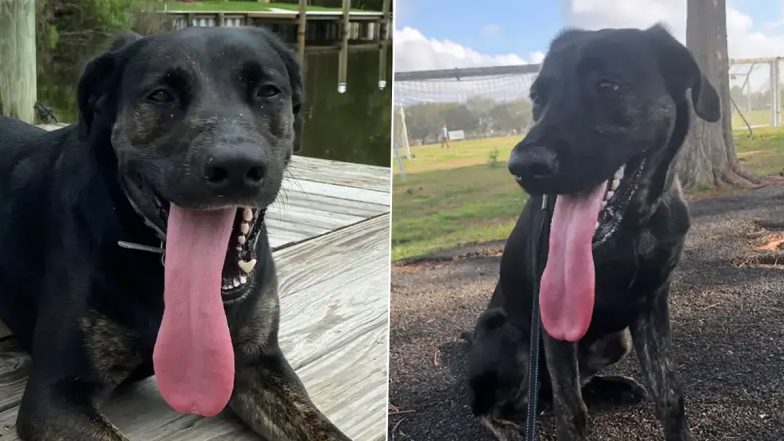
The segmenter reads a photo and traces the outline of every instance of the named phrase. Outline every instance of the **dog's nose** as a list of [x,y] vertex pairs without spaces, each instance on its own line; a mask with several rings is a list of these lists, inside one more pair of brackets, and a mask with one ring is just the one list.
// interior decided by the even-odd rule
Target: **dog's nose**
[[555,153],[549,148],[538,146],[522,147],[518,144],[514,149],[509,159],[508,164],[509,171],[514,175],[518,177],[532,178],[544,178],[558,172],[558,159]]
[[261,186],[264,179],[266,168],[262,149],[258,146],[250,144],[237,145],[216,147],[207,159],[204,170],[204,178],[208,185],[214,189],[229,192],[233,191],[254,190]]

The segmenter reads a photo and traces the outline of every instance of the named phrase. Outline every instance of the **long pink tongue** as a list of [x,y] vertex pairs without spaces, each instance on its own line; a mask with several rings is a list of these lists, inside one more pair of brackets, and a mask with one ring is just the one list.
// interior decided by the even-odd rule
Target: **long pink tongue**
[[209,211],[188,210],[171,204],[168,220],[165,262],[164,313],[153,354],[154,369],[161,394],[167,403],[176,411],[211,416],[220,412],[227,404],[232,392],[234,380],[234,355],[221,296],[222,269],[236,211],[232,209]]
[[592,241],[598,216],[607,184],[603,183],[586,194],[572,195],[557,195],[549,238],[549,252],[545,269],[542,276],[539,296],[542,324],[552,338],[576,342],[584,336],[590,324],[594,305],[595,277],[592,249]]

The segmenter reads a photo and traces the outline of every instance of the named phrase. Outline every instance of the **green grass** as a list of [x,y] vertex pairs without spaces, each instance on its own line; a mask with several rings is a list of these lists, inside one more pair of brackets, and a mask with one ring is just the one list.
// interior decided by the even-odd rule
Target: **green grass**
[[[743,115],[751,126],[758,125],[769,125],[771,120],[770,111],[769,109],[757,109],[750,111],[743,110]],[[746,125],[743,120],[737,112],[733,110],[732,117],[732,126],[734,131],[747,131]]]
[[739,160],[745,169],[757,175],[764,176],[784,176],[784,128],[759,128],[753,130],[754,135],[751,139],[745,136],[740,136],[735,138],[735,143],[736,153]]
[[[299,6],[297,4],[285,3],[271,3],[267,4],[259,2],[243,1],[213,1],[191,2],[171,2],[165,2],[166,9],[170,10],[200,12],[212,12],[216,11],[221,12],[262,12],[277,9],[298,10]],[[307,11],[319,11],[340,10],[340,8],[330,8],[318,6],[308,6]]]
[[[452,150],[442,150],[439,145],[411,147],[416,159],[406,161],[404,165],[407,173],[405,180],[399,172],[394,176],[393,194],[392,258],[396,261],[456,247],[495,240],[506,240],[527,197],[507,172],[505,163],[509,153],[520,137],[503,137],[452,143]],[[736,149],[739,159],[747,170],[757,175],[784,175],[784,129],[755,128],[753,140],[741,135],[736,140]],[[498,149],[498,162],[493,168],[487,163],[493,149]]]

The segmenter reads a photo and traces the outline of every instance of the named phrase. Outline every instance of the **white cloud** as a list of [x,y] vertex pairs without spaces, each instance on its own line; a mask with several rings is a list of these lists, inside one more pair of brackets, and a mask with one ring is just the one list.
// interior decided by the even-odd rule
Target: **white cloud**
[[[441,40],[427,37],[417,29],[409,27],[395,30],[394,38],[395,58],[395,71],[400,72],[407,71],[460,68],[487,66],[512,65],[526,64],[527,60],[516,54],[504,54],[498,55],[484,54],[455,42],[448,40]],[[538,56],[539,52],[532,54]],[[500,27],[495,31],[500,32]]]
[[[680,42],[685,42],[686,22],[687,13],[685,0],[626,0],[622,2],[613,2],[605,0],[562,0],[567,26],[591,29],[610,27],[626,27],[645,28],[662,21]],[[727,6],[727,18],[728,48],[730,57],[737,58],[784,55],[784,34],[776,31],[776,23],[784,23],[781,19],[759,24],[764,31],[758,30],[751,17],[730,1]],[[784,8],[771,8],[771,14],[784,18]]]
[[[687,17],[686,0],[629,0],[614,2],[603,0],[561,0],[567,26],[591,29],[611,27],[624,27],[645,28],[659,22],[663,23],[679,41],[685,42],[686,25]],[[777,8],[771,6],[769,21],[757,24],[750,16],[742,11],[743,2],[729,0],[727,6],[727,20],[728,50],[730,58],[742,58],[784,56],[784,5]],[[767,86],[767,67],[760,65],[754,72],[751,80],[754,90]],[[745,72],[749,67],[735,66],[730,72]]]
[[488,38],[495,38],[501,36],[503,32],[503,28],[499,25],[495,24],[489,24],[481,27],[481,33],[483,37]]

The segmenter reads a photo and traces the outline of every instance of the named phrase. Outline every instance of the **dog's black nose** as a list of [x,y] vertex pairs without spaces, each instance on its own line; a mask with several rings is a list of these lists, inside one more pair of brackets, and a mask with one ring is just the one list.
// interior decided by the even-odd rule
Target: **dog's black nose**
[[262,185],[265,174],[265,164],[263,150],[256,145],[246,144],[215,147],[206,161],[204,172],[204,178],[210,187],[223,191],[231,191],[254,190]]
[[555,153],[549,148],[537,146],[523,147],[518,145],[514,149],[509,159],[508,164],[509,171],[514,175],[518,177],[529,178],[544,178],[558,172],[558,159]]

